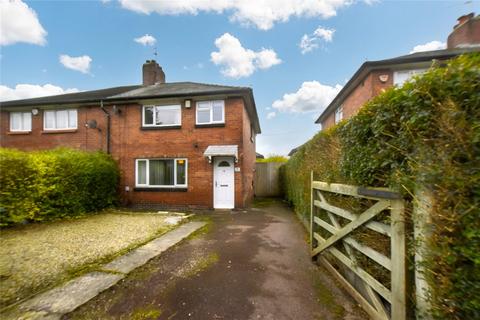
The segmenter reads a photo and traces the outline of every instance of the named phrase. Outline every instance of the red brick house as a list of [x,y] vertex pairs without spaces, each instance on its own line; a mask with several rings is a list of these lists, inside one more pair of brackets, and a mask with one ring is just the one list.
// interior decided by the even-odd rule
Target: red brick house
[[375,61],[368,61],[362,64],[361,66],[319,117],[315,122],[322,125],[322,129],[330,128],[340,121],[351,117],[356,114],[361,107],[368,101],[393,85],[400,85],[416,74],[422,73],[430,67],[434,61],[448,60],[461,54],[480,51],[480,16],[476,16],[473,13],[460,17],[452,32],[448,38],[446,50],[440,50],[419,52],[390,59]]
[[103,150],[111,154],[118,163],[121,173],[120,191],[123,202],[129,205],[149,206],[215,208],[242,208],[248,206],[253,197],[253,183],[255,159],[255,136],[261,132],[254,99],[251,88],[226,86],[187,82],[167,83],[162,68],[153,59],[143,64],[143,85],[128,86],[54,96],[4,102],[0,103],[1,116],[0,133],[0,146],[25,150],[48,149],[58,147],[70,147],[82,150]]

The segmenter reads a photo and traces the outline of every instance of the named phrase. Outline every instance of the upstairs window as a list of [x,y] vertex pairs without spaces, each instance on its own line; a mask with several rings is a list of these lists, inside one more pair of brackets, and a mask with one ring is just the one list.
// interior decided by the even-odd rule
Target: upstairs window
[[68,130],[77,129],[77,109],[67,109],[65,110],[48,110],[44,111],[44,130]]
[[196,125],[215,124],[221,124],[225,122],[224,101],[222,100],[217,100],[215,101],[203,101],[197,102],[196,109]]
[[335,124],[339,123],[343,118],[343,106],[340,106],[336,109],[335,114]]
[[147,127],[178,126],[181,125],[181,105],[162,105],[160,106],[143,106],[143,126]]
[[405,82],[409,80],[413,77],[420,74],[424,73],[427,69],[414,69],[410,70],[403,70],[394,72],[393,83],[397,86],[402,86]]
[[136,159],[136,186],[141,187],[187,187],[187,159]]
[[10,131],[15,132],[29,132],[31,131],[32,121],[32,116],[31,112],[11,112],[10,115]]

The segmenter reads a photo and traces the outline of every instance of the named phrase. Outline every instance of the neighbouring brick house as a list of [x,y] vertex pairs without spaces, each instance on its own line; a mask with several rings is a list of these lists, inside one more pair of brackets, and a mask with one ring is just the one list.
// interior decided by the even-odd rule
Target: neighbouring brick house
[[67,147],[90,151],[103,150],[111,154],[118,163],[121,173],[120,191],[123,202],[128,205],[149,206],[215,208],[242,208],[249,205],[253,197],[253,183],[255,160],[255,136],[261,132],[253,94],[251,88],[215,85],[189,82],[166,83],[163,69],[153,59],[143,64],[143,85],[128,86],[30,99],[1,102],[0,146],[25,150],[34,150]]
[[449,36],[447,42],[447,49],[441,50],[419,52],[390,59],[375,61],[368,61],[363,64],[341,90],[315,122],[322,125],[322,130],[330,128],[340,121],[351,117],[356,114],[361,107],[368,101],[393,85],[401,85],[410,78],[425,71],[431,66],[434,61],[439,61],[451,59],[461,54],[472,52],[480,52],[480,16],[471,13],[460,17],[452,32]]

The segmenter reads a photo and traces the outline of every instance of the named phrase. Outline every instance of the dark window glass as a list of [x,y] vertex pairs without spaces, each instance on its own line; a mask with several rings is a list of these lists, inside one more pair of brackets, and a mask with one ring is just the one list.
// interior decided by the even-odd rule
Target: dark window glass
[[184,160],[177,160],[177,183],[178,185],[182,185],[186,184],[186,161]]
[[174,185],[174,160],[150,160],[149,165],[149,185]]
[[145,107],[144,110],[144,114],[145,120],[144,118],[144,123],[148,125],[151,124],[153,124],[153,116],[154,108],[152,107]]

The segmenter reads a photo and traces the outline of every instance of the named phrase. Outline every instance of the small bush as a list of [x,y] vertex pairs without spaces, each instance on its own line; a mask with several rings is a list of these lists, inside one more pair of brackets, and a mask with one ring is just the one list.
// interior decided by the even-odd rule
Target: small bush
[[101,152],[84,152],[67,149],[59,149],[47,151],[29,152],[24,152],[12,149],[0,149],[0,226],[5,226],[32,221],[44,221],[76,216],[101,209],[113,205],[117,199],[117,185],[119,177],[119,172],[116,164],[111,157]]
[[266,158],[262,159],[256,159],[256,162],[259,163],[277,162],[286,162],[289,160],[285,157],[280,155],[271,155]]

